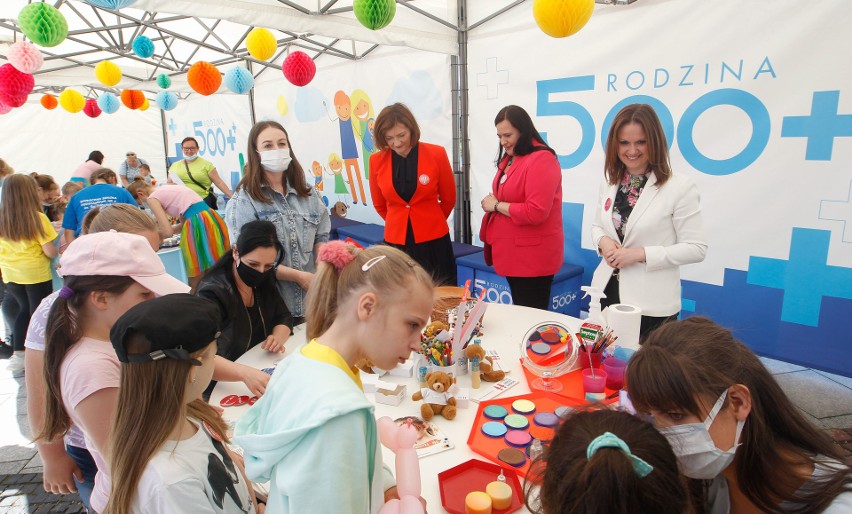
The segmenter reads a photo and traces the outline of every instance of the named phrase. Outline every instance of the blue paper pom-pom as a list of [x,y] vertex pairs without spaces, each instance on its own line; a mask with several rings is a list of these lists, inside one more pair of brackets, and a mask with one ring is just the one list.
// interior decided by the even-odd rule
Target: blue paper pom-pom
[[98,107],[105,113],[110,114],[114,113],[120,108],[121,103],[117,97],[113,93],[107,92],[100,95],[97,100]]
[[123,8],[132,4],[137,0],[83,0],[89,4],[98,7],[115,10]]
[[135,54],[140,57],[145,58],[151,57],[154,53],[154,45],[152,40],[146,36],[140,35],[135,38],[132,43],[132,49]]
[[239,94],[245,94],[254,86],[254,80],[252,74],[247,69],[237,66],[235,66],[226,72],[224,76],[223,81],[226,87],[233,92]]
[[178,98],[176,94],[172,92],[165,91],[157,92],[156,98],[156,102],[159,108],[166,111],[170,111],[176,107],[178,102]]

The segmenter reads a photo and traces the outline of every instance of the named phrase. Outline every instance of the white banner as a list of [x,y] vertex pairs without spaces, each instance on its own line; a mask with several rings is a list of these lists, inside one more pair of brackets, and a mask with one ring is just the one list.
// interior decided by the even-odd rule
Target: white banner
[[199,143],[198,155],[214,164],[220,176],[232,189],[240,179],[245,161],[246,142],[251,125],[250,105],[248,95],[227,94],[224,84],[218,93],[207,97],[195,94],[185,101],[181,101],[175,109],[165,112],[165,126],[169,163],[182,158],[181,141],[186,137],[194,137]]
[[[366,59],[352,62],[348,61],[322,68],[309,85],[300,88],[293,86],[281,75],[272,81],[257,84],[255,91],[255,109],[258,121],[268,119],[280,122],[288,132],[293,150],[312,184],[320,188],[330,207],[339,202],[349,207],[347,218],[370,223],[384,224],[373,207],[369,187],[369,157],[375,150],[370,121],[376,117],[383,107],[395,102],[405,103],[413,112],[420,126],[422,141],[445,146],[449,156],[452,139],[450,116],[450,81],[449,56],[418,51],[388,48],[375,51]],[[356,143],[354,154],[345,152],[342,137],[350,141],[353,135]],[[339,108],[349,102],[350,112]]]
[[[844,0],[803,3],[793,0],[752,1],[730,0],[643,0],[629,6],[599,6],[584,29],[572,37],[557,40],[544,35],[533,22],[529,6],[521,6],[472,33],[469,51],[471,121],[473,230],[476,234],[482,214],[477,205],[489,189],[498,147],[492,120],[500,108],[510,103],[524,107],[560,157],[563,170],[566,260],[586,267],[586,284],[598,260],[591,248],[590,224],[604,162],[602,143],[613,116],[627,103],[651,103],[663,122],[669,141],[674,172],[691,177],[699,186],[709,249],[705,262],[684,267],[684,311],[704,314],[735,328],[755,348],[767,354],[849,373],[852,368],[852,353],[835,341],[848,330],[840,312],[852,308],[852,167],[852,72],[836,60],[838,50],[852,46],[852,12]],[[802,355],[801,338],[825,340],[825,353]],[[519,29],[518,19],[529,20]]]

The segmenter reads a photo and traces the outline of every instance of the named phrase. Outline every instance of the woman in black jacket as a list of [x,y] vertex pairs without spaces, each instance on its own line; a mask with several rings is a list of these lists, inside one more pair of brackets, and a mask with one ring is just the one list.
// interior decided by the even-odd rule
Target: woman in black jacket
[[260,343],[263,349],[271,352],[284,353],[286,341],[292,333],[293,319],[277,289],[275,278],[275,269],[281,260],[283,249],[277,236],[275,226],[270,221],[254,221],[244,225],[236,243],[229,252],[207,271],[199,284],[197,294],[214,302],[219,306],[222,318],[222,326],[214,368],[214,380],[244,382],[254,395],[261,397],[270,378],[265,372],[234,362],[252,347]]

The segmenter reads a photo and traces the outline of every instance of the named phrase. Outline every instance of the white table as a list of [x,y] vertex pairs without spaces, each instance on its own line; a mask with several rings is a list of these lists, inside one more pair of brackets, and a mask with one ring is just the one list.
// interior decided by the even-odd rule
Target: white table
[[[517,396],[531,392],[518,359],[521,340],[532,327],[542,322],[560,322],[577,334],[581,323],[578,319],[557,313],[517,306],[498,304],[489,304],[484,320],[482,343],[485,348],[497,350],[501,356],[500,367],[509,372],[508,377],[518,379],[519,383],[504,393],[501,397]],[[478,405],[472,401],[467,409],[458,409],[457,417],[451,422],[438,415],[433,419],[455,445],[455,449],[422,458],[420,462],[422,482],[422,496],[427,500],[429,513],[446,512],[442,507],[437,477],[438,473],[474,458],[482,460],[488,460],[473,452],[466,444],[477,410]],[[287,342],[285,355],[267,352],[257,345],[241,357],[238,362],[258,369],[272,366],[274,362],[290,355],[305,343],[305,326],[296,326],[294,333]],[[408,390],[405,399],[399,406],[376,404],[375,414],[377,418],[384,416],[395,418],[411,415],[420,416],[420,402],[411,401],[411,396],[419,387],[416,375],[411,378],[403,378],[386,375],[380,379],[386,382],[404,384]],[[223,397],[232,394],[252,396],[242,382],[223,383],[219,382],[211,394],[210,404],[217,406]],[[234,421],[247,411],[248,405],[225,408],[224,416],[227,421]],[[394,470],[394,454],[382,446],[384,461]],[[476,398],[490,389],[491,383],[483,382],[479,390],[471,390],[471,398]],[[470,387],[470,374],[459,376],[457,382],[460,387]],[[366,397],[373,400],[374,395],[367,392]],[[524,507],[518,512],[529,512]]]

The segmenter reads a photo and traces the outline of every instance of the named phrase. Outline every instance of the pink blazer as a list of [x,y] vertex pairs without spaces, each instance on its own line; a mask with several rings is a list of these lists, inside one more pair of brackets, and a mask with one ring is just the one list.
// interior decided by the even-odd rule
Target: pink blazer
[[[500,276],[531,277],[555,274],[564,263],[564,241],[562,215],[561,169],[555,155],[545,149],[522,156],[515,156],[512,165],[507,168],[508,156],[502,160],[492,184],[492,190],[499,201],[511,203],[508,216],[498,213],[487,213],[483,220],[479,238],[492,246],[493,267]],[[499,170],[506,168],[502,178]]]

